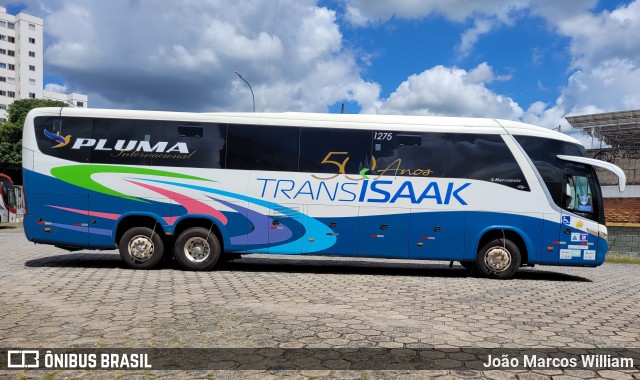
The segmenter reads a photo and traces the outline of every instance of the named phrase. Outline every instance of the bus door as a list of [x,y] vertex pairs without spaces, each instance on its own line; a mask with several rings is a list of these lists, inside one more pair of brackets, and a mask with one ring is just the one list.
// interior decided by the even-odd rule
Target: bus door
[[559,254],[559,265],[595,265],[598,240],[597,236],[598,227],[597,223],[600,210],[598,191],[594,181],[595,171],[572,169],[566,169],[563,174],[562,191],[560,200],[562,209]]

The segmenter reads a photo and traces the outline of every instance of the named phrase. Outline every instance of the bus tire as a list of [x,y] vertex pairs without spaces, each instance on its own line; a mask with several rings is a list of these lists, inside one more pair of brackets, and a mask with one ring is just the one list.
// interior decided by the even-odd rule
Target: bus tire
[[500,238],[491,241],[484,245],[478,252],[475,264],[479,271],[486,277],[496,279],[507,279],[513,276],[517,271],[521,263],[521,255],[517,245],[508,239]]
[[164,252],[164,244],[160,235],[150,228],[146,227],[133,227],[126,231],[122,236],[118,245],[121,258],[130,268],[137,269],[150,269],[156,266],[162,259]]
[[186,270],[199,271],[205,271],[213,268],[219,260],[221,255],[221,249],[220,244],[216,235],[206,228],[198,227],[193,227],[187,229],[180,234],[175,243],[174,248],[174,256],[181,267]]

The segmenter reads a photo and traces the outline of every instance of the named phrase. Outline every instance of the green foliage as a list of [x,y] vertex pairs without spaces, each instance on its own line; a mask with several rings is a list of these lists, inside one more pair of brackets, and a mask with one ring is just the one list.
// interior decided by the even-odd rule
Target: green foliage
[[8,121],[20,126],[22,129],[27,113],[34,108],[49,107],[66,107],[67,105],[65,102],[45,99],[21,99],[15,101],[9,105],[7,112],[8,112]]
[[43,107],[67,107],[66,103],[59,101],[40,99],[20,99],[10,104],[7,110],[8,116],[8,121],[0,124],[0,172],[13,171],[20,170],[22,165],[21,160],[22,131],[27,114],[31,109]]

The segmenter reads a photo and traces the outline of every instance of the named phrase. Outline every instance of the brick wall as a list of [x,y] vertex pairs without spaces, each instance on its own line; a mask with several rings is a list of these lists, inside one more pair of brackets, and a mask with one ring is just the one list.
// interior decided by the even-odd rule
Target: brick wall
[[[620,148],[618,149],[594,149],[588,151],[588,155],[594,158],[612,163],[620,167],[624,171],[627,178],[627,186],[640,185],[640,149],[636,148]],[[606,219],[607,223],[640,223],[640,198],[604,198]],[[617,186],[618,182],[617,177],[612,173],[603,169],[596,169],[601,186]]]
[[607,223],[640,223],[640,198],[605,198],[604,201],[605,211],[605,215]]

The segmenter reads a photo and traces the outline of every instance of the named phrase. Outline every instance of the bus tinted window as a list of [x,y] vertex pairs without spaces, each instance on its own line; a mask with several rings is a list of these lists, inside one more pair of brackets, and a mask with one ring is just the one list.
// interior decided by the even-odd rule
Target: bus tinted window
[[557,205],[562,207],[562,178],[564,169],[567,167],[567,163],[557,158],[557,155],[586,156],[586,149],[581,145],[562,141],[544,138],[528,136],[515,136],[516,141],[520,144],[527,154],[540,174],[548,189],[552,198]]
[[386,135],[376,135],[381,132],[374,132],[373,154],[376,158],[376,173],[382,175],[401,176],[440,177],[444,176],[445,152],[445,133],[390,132]]
[[298,171],[299,137],[300,129],[295,127],[288,127],[253,125],[229,125],[227,144],[227,169],[285,171]]
[[492,182],[522,190],[529,191],[528,184],[518,164],[501,136],[497,135],[463,134],[447,134],[445,166],[445,176],[456,178],[466,178]]
[[[171,154],[152,158],[152,165],[174,166],[181,167],[224,168],[226,155],[226,143],[227,125],[214,123],[197,123],[174,122],[159,131],[158,137],[163,141],[169,142],[168,149],[173,148]],[[185,143],[177,147],[175,143]]]
[[371,156],[371,131],[316,128],[303,128],[301,132],[301,144],[300,171],[315,173],[341,173],[344,166],[344,174],[356,174],[366,167],[370,168]]
[[212,124],[194,124],[172,121],[155,120],[111,119],[94,119],[92,138],[96,141],[92,152],[91,161],[95,163],[186,167],[219,168],[224,167],[226,125]]
[[34,126],[37,144],[40,151],[46,155],[77,162],[89,162],[92,147],[84,146],[90,143],[92,132],[92,119],[86,118],[36,117],[34,121]]
[[158,139],[152,131],[150,123],[147,121],[127,119],[94,119],[94,128],[92,137],[98,146],[94,146],[94,150],[92,154],[91,161],[97,163],[135,165],[151,165],[151,159],[143,152],[138,151],[138,146],[140,142],[153,146]]

